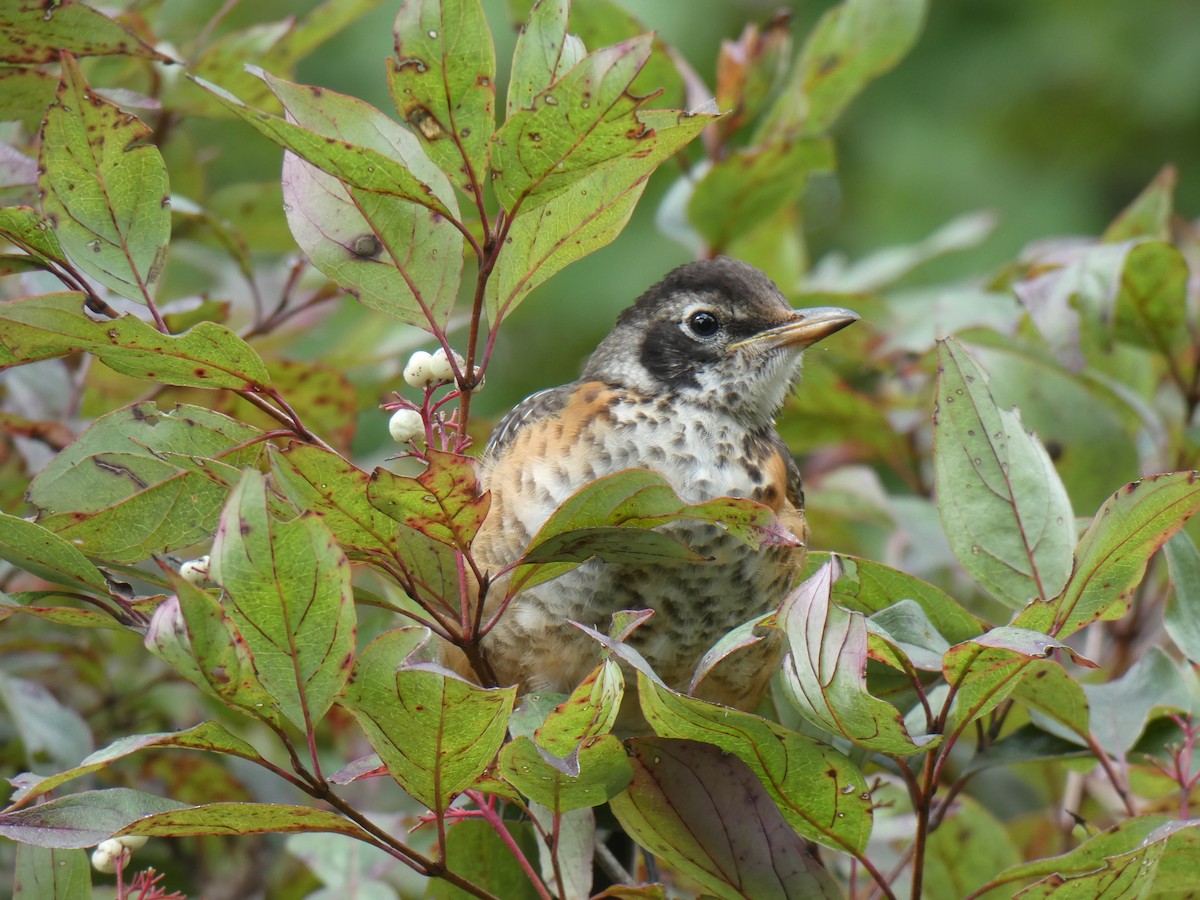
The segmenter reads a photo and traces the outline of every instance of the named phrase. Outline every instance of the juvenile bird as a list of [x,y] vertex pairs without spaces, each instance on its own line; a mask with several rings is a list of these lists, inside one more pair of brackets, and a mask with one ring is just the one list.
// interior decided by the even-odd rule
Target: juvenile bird
[[[627,308],[590,358],[579,381],[534,394],[516,406],[497,426],[481,459],[481,484],[491,492],[491,510],[472,547],[479,568],[493,573],[521,557],[535,533],[562,502],[594,479],[637,466],[662,473],[682,499],[692,504],[723,496],[749,498],[773,508],[793,535],[807,542],[800,474],[773,422],[798,377],[802,350],[857,320],[857,314],[841,308],[792,309],[773,282],[753,266],[725,257],[685,264],[670,273]],[[519,593],[481,646],[498,684],[517,684],[527,691],[569,692],[598,663],[600,646],[567,622],[572,619],[606,632],[614,611],[652,609],[656,612],[629,640],[670,687],[685,690],[701,657],[724,633],[780,604],[803,564],[807,547],[770,547],[755,551],[714,525],[678,521],[662,528],[712,561],[700,563],[610,564],[594,559],[553,580]],[[777,635],[727,657],[700,685],[696,696],[745,709],[757,706],[781,653]],[[506,592],[502,579],[488,593],[492,610]],[[453,667],[466,671],[465,659],[450,657]]]

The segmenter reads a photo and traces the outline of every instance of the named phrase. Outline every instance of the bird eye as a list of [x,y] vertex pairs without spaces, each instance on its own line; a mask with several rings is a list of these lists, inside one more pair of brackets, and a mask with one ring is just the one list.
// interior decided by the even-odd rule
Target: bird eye
[[688,328],[696,337],[707,338],[712,336],[720,329],[720,324],[717,318],[711,312],[700,311],[692,314],[687,321]]

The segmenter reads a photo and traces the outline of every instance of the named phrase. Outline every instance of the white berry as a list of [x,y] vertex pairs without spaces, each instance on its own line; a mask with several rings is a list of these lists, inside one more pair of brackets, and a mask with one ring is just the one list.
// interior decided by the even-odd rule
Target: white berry
[[120,843],[130,851],[136,850],[142,848],[149,840],[148,836],[144,835],[124,835],[113,839]]
[[[444,349],[438,349],[432,356],[430,367],[431,374],[439,381],[454,381],[454,370]],[[454,358],[461,372],[465,361],[459,354],[454,353]]]
[[179,573],[182,578],[192,584],[200,584],[209,578],[210,559],[207,554],[198,558],[184,562],[180,567]]
[[399,409],[394,413],[389,421],[389,431],[393,439],[398,443],[404,443],[411,440],[425,437],[425,427],[421,415],[418,411],[409,409]]
[[122,858],[129,854],[126,848],[119,840],[109,839],[100,843],[92,854],[91,861],[93,867],[96,871],[108,874],[115,873],[119,865],[123,867]]
[[426,351],[416,351],[411,356],[403,372],[404,379],[409,385],[415,388],[422,388],[435,383],[439,380],[432,372],[432,368],[434,357]]

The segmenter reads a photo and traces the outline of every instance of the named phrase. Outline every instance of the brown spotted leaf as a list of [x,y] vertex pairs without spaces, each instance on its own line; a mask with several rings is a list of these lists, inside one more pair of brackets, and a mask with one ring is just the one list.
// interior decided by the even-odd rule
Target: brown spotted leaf
[[415,478],[399,476],[379,467],[372,474],[367,497],[374,507],[404,525],[414,529],[441,543],[466,551],[487,514],[491,496],[480,494],[475,464],[469,457],[430,449],[427,454],[429,463],[425,471]]
[[323,716],[348,679],[355,647],[355,618],[348,562],[330,531],[316,515],[304,515],[289,522],[278,521],[269,514],[265,479],[256,470],[247,470],[225,506],[211,551],[211,578],[225,591],[224,607],[245,638],[262,686],[276,699],[284,715],[299,728],[310,731]]
[[57,62],[62,51],[78,56],[120,55],[167,62],[170,58],[159,53],[119,23],[87,5],[70,0],[8,0],[0,9],[0,58],[7,64],[32,64]]
[[165,166],[159,150],[149,142],[151,131],[143,123],[92,91],[71,54],[62,54],[62,77],[55,102],[48,111],[42,129],[39,184],[45,213],[52,223],[63,249],[81,270],[120,295],[144,303],[153,300],[164,266],[170,230],[170,190]]

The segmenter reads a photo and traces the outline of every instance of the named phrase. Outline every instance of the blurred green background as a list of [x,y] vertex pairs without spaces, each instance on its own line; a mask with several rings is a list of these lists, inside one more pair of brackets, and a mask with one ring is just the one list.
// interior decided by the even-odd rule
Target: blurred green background
[[[1000,224],[983,246],[927,266],[912,277],[918,281],[982,273],[1012,259],[1024,245],[1038,238],[1066,234],[1096,234],[1167,162],[1179,165],[1178,209],[1200,211],[1200,166],[1193,163],[1200,143],[1200,6],[1193,0],[1042,0],[1038,2],[933,0],[924,35],[898,68],[869,87],[835,126],[840,173],[812,184],[806,201],[808,234],[814,260],[831,251],[855,257],[891,244],[916,241],[952,217],[976,209],[994,210]],[[676,173],[666,166],[656,176],[627,231],[613,244],[556,276],[518,310],[502,333],[487,391],[481,395],[475,411],[493,418],[531,390],[571,379],[621,307],[689,254],[656,230],[653,210]],[[779,8],[789,8],[798,40],[833,2],[728,2],[721,0],[621,0],[624,6],[681,51],[710,85],[720,40],[736,38],[747,21],[766,22]],[[386,2],[302,63],[297,79],[353,94],[389,110],[383,60],[392,49],[391,25],[397,3]],[[279,150],[245,132],[237,137],[238,153],[225,154],[224,175],[234,181],[277,174]],[[496,38],[499,71],[506,69],[516,35],[504,0],[484,0]],[[296,4],[269,0],[240,6],[224,25],[234,28],[298,11]]]

